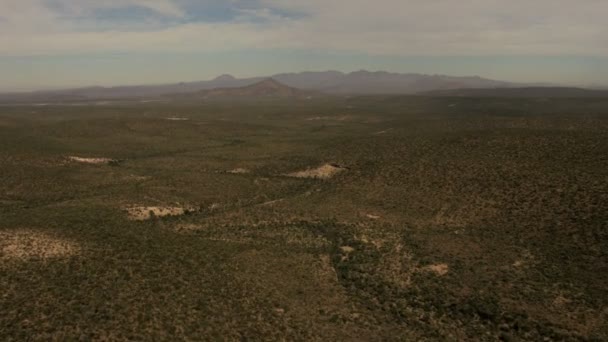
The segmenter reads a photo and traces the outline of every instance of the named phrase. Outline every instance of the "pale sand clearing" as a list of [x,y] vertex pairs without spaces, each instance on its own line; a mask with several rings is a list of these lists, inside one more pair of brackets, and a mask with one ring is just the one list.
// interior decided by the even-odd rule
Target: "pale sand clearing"
[[322,116],[310,117],[305,120],[308,121],[314,121],[327,120],[342,121],[346,121],[352,119],[352,116],[348,115],[344,115],[340,116]]
[[191,120],[189,118],[179,117],[167,117],[166,120],[173,121],[187,121]]
[[443,276],[447,274],[449,271],[449,266],[446,264],[441,263],[443,264],[438,264],[430,265],[425,267],[424,270],[435,273],[435,274],[439,276]]
[[87,164],[97,164],[95,165],[104,164],[108,164],[116,161],[115,159],[105,158],[86,158],[74,156],[69,156],[67,157],[69,161],[77,162]]
[[283,202],[286,199],[276,199],[278,200],[273,200],[269,201],[259,204],[259,206],[271,206],[277,203]]
[[295,172],[287,174],[287,176],[299,178],[329,179],[333,177],[339,173],[345,171],[346,169],[335,164],[326,164],[314,169],[309,169],[302,171]]
[[14,231],[0,232],[0,260],[20,260],[62,258],[71,256],[77,254],[79,250],[78,245],[73,242],[67,240],[54,237],[48,234],[31,230],[20,230]]
[[235,168],[235,169],[227,171],[227,173],[234,174],[247,174],[251,171],[245,168]]
[[136,206],[134,207],[129,207],[125,208],[130,220],[139,221],[149,220],[154,217],[160,217],[179,216],[184,215],[188,213],[196,211],[195,207],[174,207],[152,206],[148,207],[144,206]]
[[340,250],[344,253],[348,254],[353,252],[356,250],[353,247],[349,246],[343,246],[339,248],[341,249]]

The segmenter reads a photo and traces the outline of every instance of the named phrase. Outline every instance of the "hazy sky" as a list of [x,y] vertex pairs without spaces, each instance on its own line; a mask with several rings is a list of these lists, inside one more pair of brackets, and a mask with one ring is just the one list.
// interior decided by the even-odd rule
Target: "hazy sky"
[[346,71],[362,69],[481,76],[512,81],[537,81],[570,84],[608,84],[608,0],[0,0],[0,91],[90,85],[110,85],[173,82],[208,79],[223,73],[231,73],[237,76],[256,76],[289,71],[332,69]]

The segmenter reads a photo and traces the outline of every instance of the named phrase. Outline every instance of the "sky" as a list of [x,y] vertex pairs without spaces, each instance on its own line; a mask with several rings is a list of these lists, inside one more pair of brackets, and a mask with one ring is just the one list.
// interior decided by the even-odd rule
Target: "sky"
[[206,80],[228,72],[238,77],[261,76],[282,72],[336,70],[348,72],[362,69],[464,76],[478,76],[515,82],[544,82],[568,85],[608,85],[608,0],[208,0],[0,0],[0,91],[15,91],[101,85],[105,86],[181,82]]

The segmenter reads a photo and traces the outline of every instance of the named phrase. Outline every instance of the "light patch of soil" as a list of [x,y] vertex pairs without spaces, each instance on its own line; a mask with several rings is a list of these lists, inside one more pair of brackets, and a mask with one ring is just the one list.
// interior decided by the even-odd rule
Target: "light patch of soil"
[[337,281],[338,279],[337,273],[335,269],[332,265],[330,255],[326,254],[322,255],[321,255],[319,260],[320,264],[317,270],[318,270],[318,274],[319,278],[324,279],[326,279],[330,281]]
[[115,159],[107,158],[88,158],[73,156],[67,156],[68,160],[71,161],[80,163],[97,165],[104,164],[108,164],[112,162],[116,162],[116,160]]
[[365,244],[369,244],[373,246],[377,249],[379,249],[383,246],[385,242],[381,239],[373,239],[368,236],[369,235],[361,234],[363,235],[356,236],[356,239],[361,242]]
[[73,242],[63,239],[57,238],[47,234],[39,232],[27,230],[18,230],[20,231],[0,232],[0,260],[22,260],[41,259],[43,260],[55,258],[65,258],[77,254],[79,249],[78,245]]
[[133,207],[129,207],[125,208],[126,211],[130,220],[139,221],[143,221],[151,219],[154,217],[164,217],[179,216],[196,211],[195,207],[180,207],[158,206],[152,206],[148,207],[144,206],[137,206]]
[[234,174],[247,174],[251,172],[251,171],[245,168],[235,168],[235,169],[227,171],[227,173]]
[[260,206],[271,206],[278,203],[282,202],[286,199],[276,199],[278,200],[273,200],[265,202],[260,204]]
[[517,260],[511,265],[514,267],[518,268],[523,266],[524,265],[524,261],[522,260]]
[[373,133],[376,135],[386,134],[387,133],[393,130],[393,128],[391,128],[389,129],[380,131]]
[[552,304],[555,306],[560,307],[566,306],[572,302],[573,301],[560,294],[554,299]]
[[189,232],[194,232],[205,228],[201,225],[193,224],[179,224],[174,227],[175,231],[184,233]]
[[341,246],[340,249],[342,252],[348,254],[353,252],[356,250],[352,247],[350,246]]
[[519,258],[512,263],[512,267],[518,269],[527,267],[534,263],[534,259],[535,259],[534,255],[529,251],[528,250],[524,250]]
[[425,267],[424,270],[435,273],[435,274],[439,276],[443,276],[447,274],[449,271],[449,267],[447,264],[441,263],[443,264],[436,264],[430,265]]
[[466,205],[446,205],[442,206],[434,217],[427,221],[422,221],[418,224],[425,225],[432,224],[430,225],[439,226],[462,229],[467,226],[477,223],[484,219],[488,219],[494,217],[498,211],[494,202],[481,199]]
[[322,116],[310,117],[305,120],[308,121],[319,121],[324,120],[341,121],[345,121],[349,120],[353,118],[351,115],[343,115],[339,116]]
[[166,120],[173,121],[187,121],[191,120],[189,118],[179,117],[167,117]]
[[373,220],[377,220],[381,218],[380,216],[371,214],[366,214],[366,217]]
[[300,171],[287,174],[288,177],[302,178],[325,179],[329,179],[342,172],[346,170],[346,168],[340,166],[335,164],[331,164],[327,163],[317,168]]

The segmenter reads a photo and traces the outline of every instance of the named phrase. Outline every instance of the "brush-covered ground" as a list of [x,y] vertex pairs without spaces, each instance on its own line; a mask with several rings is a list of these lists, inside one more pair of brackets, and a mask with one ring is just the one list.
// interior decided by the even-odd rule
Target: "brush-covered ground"
[[410,97],[356,97],[352,98],[234,103],[136,103],[0,107],[0,340],[373,340],[608,341],[608,99],[493,99]]

